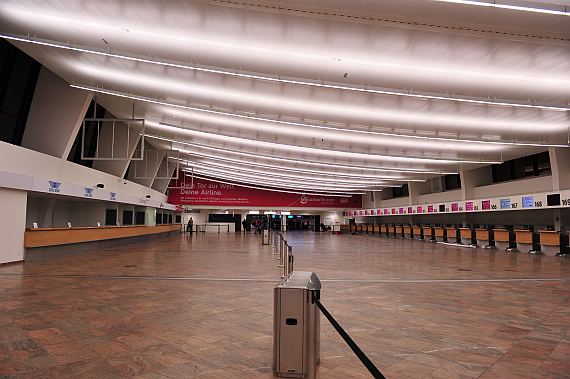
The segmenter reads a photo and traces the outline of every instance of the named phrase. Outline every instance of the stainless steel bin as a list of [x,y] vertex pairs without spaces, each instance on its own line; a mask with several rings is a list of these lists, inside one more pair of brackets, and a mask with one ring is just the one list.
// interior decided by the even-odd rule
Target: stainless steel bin
[[280,285],[275,288],[274,293],[274,366],[277,377],[298,378],[307,378],[311,379],[316,377],[316,365],[320,359],[320,312],[317,306],[313,301],[313,293],[319,298],[321,285],[316,273],[296,271],[288,275]]
[[267,230],[263,230],[262,233],[262,245],[268,245],[269,243],[269,231]]

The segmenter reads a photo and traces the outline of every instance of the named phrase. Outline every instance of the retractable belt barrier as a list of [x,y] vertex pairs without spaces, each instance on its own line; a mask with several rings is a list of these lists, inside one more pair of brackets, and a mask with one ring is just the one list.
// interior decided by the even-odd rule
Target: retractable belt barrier
[[386,379],[382,374],[368,358],[332,316],[319,301],[317,291],[312,291],[312,299],[319,309],[345,341],[373,376],[376,379]]

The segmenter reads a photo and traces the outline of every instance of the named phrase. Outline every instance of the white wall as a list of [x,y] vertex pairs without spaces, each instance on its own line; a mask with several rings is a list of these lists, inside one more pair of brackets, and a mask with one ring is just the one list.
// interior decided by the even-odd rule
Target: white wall
[[[430,194],[422,195],[418,197],[418,201],[417,205],[445,202],[452,201],[457,201],[462,200],[462,190],[452,190],[448,191]],[[417,204],[412,204],[415,205]]]
[[86,187],[92,187],[99,183],[104,184],[106,190],[143,198],[147,195],[151,195],[151,199],[167,203],[167,196],[152,189],[133,182],[127,181],[125,185],[122,178],[67,161],[66,159],[62,159],[0,141],[0,171],[4,171],[78,185]]
[[544,176],[535,178],[523,179],[500,183],[479,187],[473,188],[474,196],[471,198],[466,199],[480,199],[519,194],[524,194],[548,191],[552,191],[553,189],[552,176]]
[[24,260],[24,233],[26,225],[27,191],[0,188],[0,213],[3,217],[0,217],[0,240],[2,245],[0,249],[0,263],[6,263]]

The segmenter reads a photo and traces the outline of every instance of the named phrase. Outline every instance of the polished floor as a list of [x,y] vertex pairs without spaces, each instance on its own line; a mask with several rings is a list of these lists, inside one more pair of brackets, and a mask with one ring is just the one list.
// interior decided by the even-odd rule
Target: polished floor
[[[280,269],[270,246],[261,244],[260,235],[202,233],[192,236],[183,234],[147,243],[38,262],[0,266],[0,378],[272,378],[272,337],[273,287],[280,282]],[[290,232],[286,238],[293,247],[295,270],[314,271],[322,281],[321,301],[387,378],[570,378],[570,259],[448,246],[393,238]],[[324,317],[321,317],[321,358],[317,378],[368,378],[372,377]]]

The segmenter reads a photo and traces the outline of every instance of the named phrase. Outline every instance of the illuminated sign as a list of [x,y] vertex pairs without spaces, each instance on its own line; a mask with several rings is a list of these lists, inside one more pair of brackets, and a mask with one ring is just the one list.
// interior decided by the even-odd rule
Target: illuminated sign
[[433,205],[429,205],[428,208],[428,213],[433,213],[434,209]]
[[485,210],[489,210],[491,207],[490,200],[485,200],[487,201],[482,201],[482,209]]
[[511,207],[510,199],[500,199],[501,209],[510,209]]
[[452,211],[454,212],[458,211],[458,203],[453,203],[452,206]]
[[473,211],[474,204],[472,203],[474,202],[466,202],[465,206],[467,211]]
[[532,207],[534,206],[533,196],[529,196],[531,197],[524,197],[522,198],[523,208]]
[[422,206],[418,206],[417,209],[417,213],[423,213],[423,211]]

